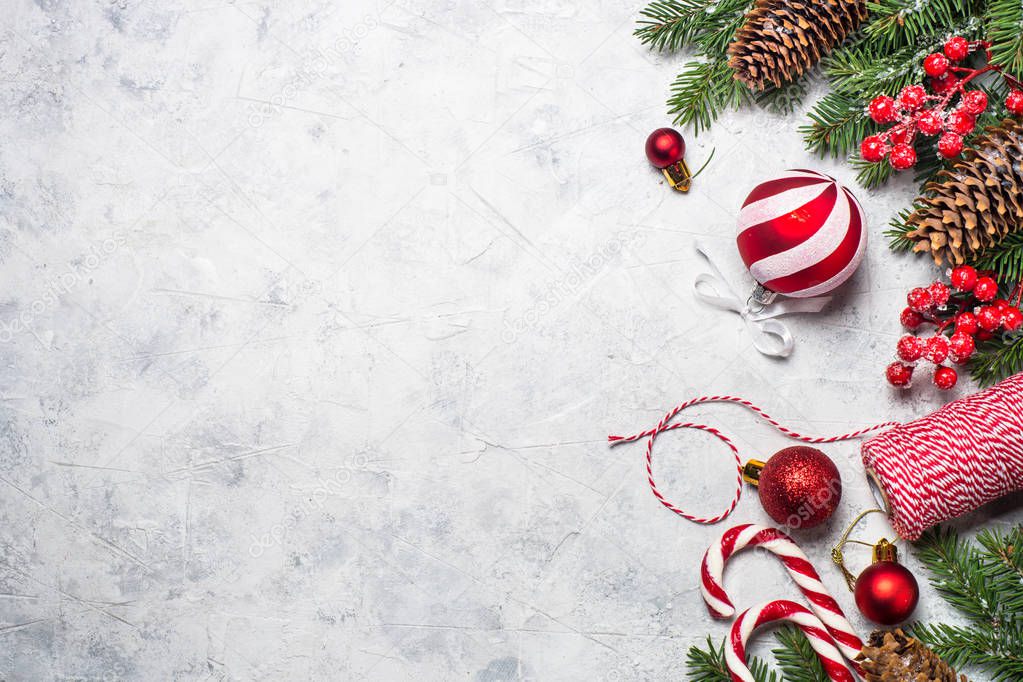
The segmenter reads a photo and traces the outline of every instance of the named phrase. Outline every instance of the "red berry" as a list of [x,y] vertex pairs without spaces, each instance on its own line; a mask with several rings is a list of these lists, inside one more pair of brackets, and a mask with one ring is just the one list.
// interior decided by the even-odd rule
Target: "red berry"
[[943,367],[936,368],[933,377],[933,382],[940,390],[948,390],[956,385],[958,377],[956,370],[950,367]]
[[898,362],[892,362],[886,369],[886,376],[887,380],[892,386],[901,387],[908,387],[911,381],[913,372],[913,368]]
[[925,348],[925,344],[924,340],[918,337],[910,335],[905,335],[898,340],[896,352],[899,359],[907,363],[911,363],[917,361],[922,356]]
[[975,349],[975,343],[972,336],[961,331],[956,331],[951,337],[949,341],[949,347],[950,355],[954,361],[958,363],[966,360],[972,355]]
[[937,78],[932,78],[930,84],[933,91],[937,94],[944,94],[956,88],[959,84],[959,79],[950,72],[946,72],[945,74]]
[[917,156],[915,151],[912,146],[904,143],[898,143],[893,146],[889,157],[889,161],[892,167],[898,170],[905,170],[912,167],[916,164]]
[[964,146],[963,138],[960,134],[953,132],[946,132],[939,138],[938,145],[938,150],[942,157],[947,158],[953,158],[957,156],[961,153]]
[[978,276],[976,270],[972,266],[966,265],[955,267],[951,273],[951,284],[958,290],[962,292],[967,292],[972,291],[977,281]]
[[962,109],[972,115],[978,115],[982,113],[986,110],[988,103],[987,95],[982,90],[971,90],[966,92],[962,95],[961,104]]
[[998,298],[991,302],[991,305],[995,306],[1004,311],[1006,309],[1012,307],[1008,301],[1002,298]]
[[903,326],[908,329],[915,329],[923,323],[924,319],[921,314],[907,307],[902,312],[900,315],[900,321]]
[[1009,112],[1017,116],[1023,115],[1023,91],[1014,89],[1006,95],[1005,105]]
[[1023,313],[1016,307],[1008,307],[1003,309],[1002,310],[1002,326],[1008,331],[1014,331],[1020,328],[1023,323]]
[[956,109],[949,114],[945,122],[947,130],[962,135],[966,135],[973,131],[976,125],[976,119],[973,115],[962,109]]
[[954,36],[946,41],[944,48],[945,55],[952,61],[960,61],[968,55],[969,51],[969,42],[964,38],[960,36]]
[[923,63],[924,71],[930,76],[935,77],[939,77],[943,75],[948,71],[949,65],[949,60],[944,54],[938,53],[932,53],[925,58]]
[[912,85],[904,87],[899,95],[899,105],[903,110],[910,111],[914,111],[920,108],[926,100],[926,91],[921,85]]
[[992,301],[996,298],[998,290],[998,286],[994,279],[990,277],[981,277],[976,282],[973,288],[973,294],[980,302],[988,302]]
[[940,307],[946,305],[949,299],[951,292],[948,286],[942,282],[936,281],[928,287],[928,291],[932,299],[933,304]]
[[978,330],[978,325],[976,317],[972,312],[964,312],[955,317],[955,327],[956,333],[962,333],[970,335],[975,335]]
[[928,135],[934,135],[940,133],[943,127],[943,121],[937,112],[933,110],[927,110],[920,113],[917,117],[917,126],[921,133]]
[[876,135],[865,137],[861,144],[861,154],[864,159],[869,162],[876,163],[882,161],[888,153],[888,148],[880,136]]
[[889,123],[896,119],[898,114],[894,99],[886,95],[882,95],[872,99],[868,107],[868,112],[871,119],[875,122],[880,124]]
[[908,292],[907,297],[907,303],[910,309],[919,313],[923,313],[930,309],[933,304],[933,300],[929,290],[922,287],[917,287]]
[[1002,311],[995,306],[983,306],[976,312],[978,326],[983,330],[988,332],[992,332],[998,329],[1002,322]]
[[949,353],[949,343],[947,338],[942,335],[935,335],[926,340],[923,355],[925,359],[935,364],[939,364],[947,358]]

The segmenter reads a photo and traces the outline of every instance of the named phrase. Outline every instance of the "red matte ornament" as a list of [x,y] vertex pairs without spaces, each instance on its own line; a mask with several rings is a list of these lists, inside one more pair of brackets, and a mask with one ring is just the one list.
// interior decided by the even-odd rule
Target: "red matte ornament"
[[[882,554],[856,578],[854,593],[857,606],[863,615],[871,621],[884,625],[893,625],[907,620],[912,614],[919,600],[919,586],[914,576],[907,568],[896,561],[894,546],[883,539],[875,549],[875,553],[882,553],[888,551],[884,547],[890,548],[890,554]],[[892,558],[885,559],[880,556],[888,556]]]
[[686,192],[691,188],[692,175],[684,159],[686,148],[686,144],[681,134],[671,128],[659,128],[651,133],[646,140],[645,151],[649,162],[655,167],[661,170],[671,187],[679,191]]

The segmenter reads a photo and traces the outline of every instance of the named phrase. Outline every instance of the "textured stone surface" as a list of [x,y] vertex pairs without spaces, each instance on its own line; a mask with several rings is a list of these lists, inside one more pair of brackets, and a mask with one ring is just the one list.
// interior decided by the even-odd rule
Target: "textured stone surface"
[[[667,121],[662,100],[680,60],[650,54],[631,36],[639,1],[496,0],[87,2],[13,0],[6,4],[2,35],[0,372],[0,562],[0,677],[7,679],[223,679],[616,680],[680,678],[687,646],[726,631],[699,603],[696,567],[704,548],[723,528],[685,523],[660,507],[645,486],[641,445],[607,449],[605,434],[650,427],[672,403],[701,392],[733,392],[756,400],[796,427],[823,433],[928,412],[943,399],[928,385],[895,397],[882,384],[904,291],[934,274],[927,262],[889,255],[879,233],[913,190],[908,183],[861,196],[873,230],[866,263],[825,314],[791,320],[798,350],[784,362],[758,356],[739,320],[694,301],[691,281],[705,266],[693,249],[698,237],[727,250],[739,201],[754,183],[786,167],[810,165],[852,181],[848,167],[807,157],[791,119],[751,110],[728,116],[689,146],[694,166],[716,148],[716,157],[688,197],[670,192],[642,156],[644,136]],[[666,493],[695,511],[714,512],[730,494],[727,456],[706,435],[665,436],[656,461]],[[851,443],[826,448],[842,470],[847,490],[834,522],[803,535],[804,544],[846,606],[852,605],[826,555],[842,526],[871,501]],[[750,555],[727,572],[738,605],[797,593],[769,557]],[[725,405],[697,411],[735,436],[745,456],[769,454],[787,443],[741,411]],[[1006,523],[1023,517],[1012,500],[969,520]],[[768,521],[751,494],[732,519]],[[946,618],[941,602],[925,589],[921,614]]]

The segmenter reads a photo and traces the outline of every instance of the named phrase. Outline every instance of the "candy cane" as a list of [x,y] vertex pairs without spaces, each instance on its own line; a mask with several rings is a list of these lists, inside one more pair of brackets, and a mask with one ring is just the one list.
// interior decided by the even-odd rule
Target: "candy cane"
[[736,611],[723,586],[723,566],[734,553],[751,546],[762,548],[778,556],[794,581],[808,600],[813,611],[837,643],[846,659],[853,662],[864,645],[844,615],[842,609],[829,593],[806,556],[789,536],[777,529],[753,524],[742,524],[727,530],[718,541],[709,548],[704,557],[701,570],[701,592],[711,614],[719,618],[730,618]]
[[806,608],[794,602],[786,600],[776,600],[755,606],[742,613],[736,620],[731,628],[729,646],[725,646],[725,660],[733,682],[756,682],[746,663],[745,658],[746,645],[752,632],[757,628],[768,623],[778,621],[787,621],[796,624],[806,636],[811,646],[817,654],[829,679],[833,682],[855,682],[854,677],[842,662],[842,655],[836,646],[835,642],[825,629],[823,623]]

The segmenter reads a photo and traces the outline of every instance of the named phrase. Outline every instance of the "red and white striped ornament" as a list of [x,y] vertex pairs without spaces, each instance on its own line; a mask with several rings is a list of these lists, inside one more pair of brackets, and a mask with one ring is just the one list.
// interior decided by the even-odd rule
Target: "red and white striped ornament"
[[778,529],[752,524],[742,524],[729,529],[706,551],[701,568],[701,593],[712,615],[719,618],[730,618],[736,610],[723,585],[723,573],[725,564],[732,555],[748,547],[760,548],[775,554],[781,561],[809,603],[811,608],[847,659],[853,661],[862,648],[863,644],[836,601],[830,594],[807,557],[791,537]]
[[816,297],[828,293],[846,281],[856,270],[864,256],[867,232],[863,210],[852,192],[831,177],[814,171],[798,169],[787,171],[779,177],[760,184],[747,196],[739,214],[737,242],[740,255],[754,279],[770,292],[796,298]]
[[792,601],[776,600],[755,606],[742,613],[733,624],[730,634],[729,643],[725,648],[725,661],[733,682],[756,682],[746,663],[746,646],[753,631],[764,625],[781,621],[788,621],[799,627],[818,656],[831,682],[855,682],[853,675],[844,665],[841,654],[820,620],[804,607]]

